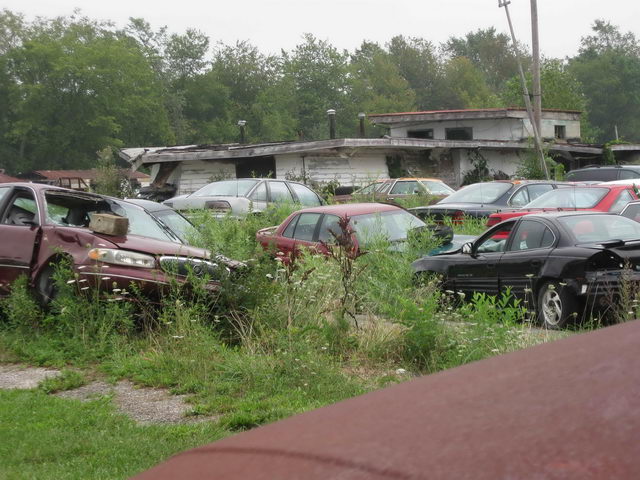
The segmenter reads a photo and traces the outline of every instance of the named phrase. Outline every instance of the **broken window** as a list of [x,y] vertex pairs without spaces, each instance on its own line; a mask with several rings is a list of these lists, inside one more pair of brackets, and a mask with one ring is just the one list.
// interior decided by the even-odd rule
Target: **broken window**
[[565,139],[566,137],[566,126],[564,125],[555,125],[554,127],[554,131],[555,131],[554,135],[556,139]]
[[448,140],[473,140],[473,129],[470,127],[460,127],[458,128],[445,128],[445,138]]
[[422,129],[420,130],[409,130],[407,133],[408,138],[432,139],[434,138],[433,129]]

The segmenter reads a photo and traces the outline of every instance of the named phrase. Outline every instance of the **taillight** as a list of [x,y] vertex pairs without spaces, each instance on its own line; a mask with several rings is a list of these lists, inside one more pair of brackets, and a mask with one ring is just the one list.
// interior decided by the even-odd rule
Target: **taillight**
[[488,218],[486,226],[489,227],[493,226],[501,222],[502,220],[503,219],[499,216],[494,216],[492,215]]
[[206,201],[205,204],[205,208],[211,209],[220,212],[227,212],[231,210],[231,206],[229,202],[225,201]]

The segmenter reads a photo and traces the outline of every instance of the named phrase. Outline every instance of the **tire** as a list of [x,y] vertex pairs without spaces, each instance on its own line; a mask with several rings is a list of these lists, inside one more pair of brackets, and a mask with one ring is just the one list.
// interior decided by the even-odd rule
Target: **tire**
[[552,329],[561,329],[574,322],[580,312],[579,309],[579,303],[575,295],[567,288],[556,281],[550,281],[543,284],[538,291],[537,300],[537,315],[539,323],[543,328]]
[[38,300],[42,307],[48,307],[53,301],[57,295],[58,291],[54,279],[55,265],[50,264],[42,269],[35,283],[35,288]]

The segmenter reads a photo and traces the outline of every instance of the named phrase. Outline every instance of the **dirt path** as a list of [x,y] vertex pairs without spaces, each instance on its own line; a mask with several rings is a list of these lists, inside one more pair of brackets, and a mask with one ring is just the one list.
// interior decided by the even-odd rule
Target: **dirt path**
[[[192,409],[186,401],[187,395],[171,395],[166,389],[146,388],[139,388],[129,381],[124,380],[111,384],[98,380],[78,388],[54,394],[59,397],[88,401],[103,396],[112,396],[114,403],[119,410],[140,424],[163,423],[175,424],[180,423],[189,423],[207,421],[216,421],[216,417],[199,417],[187,416]],[[0,389],[30,389],[37,388],[38,384],[46,378],[56,376],[60,374],[59,370],[34,367],[28,367],[12,364],[0,365]]]

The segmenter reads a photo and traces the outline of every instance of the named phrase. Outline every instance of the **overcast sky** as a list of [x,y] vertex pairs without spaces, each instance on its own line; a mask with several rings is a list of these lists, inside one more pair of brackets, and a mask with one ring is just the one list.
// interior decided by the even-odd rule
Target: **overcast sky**
[[[24,0],[3,0],[0,6],[24,14],[31,20],[36,14],[46,17],[71,14],[76,7],[91,18],[114,21],[119,26],[126,25],[128,17],[143,17],[156,28],[166,25],[170,31],[180,33],[189,28],[196,28],[208,35],[212,42],[233,43],[237,40],[248,39],[264,52],[277,53],[282,49],[290,50],[300,42],[301,34],[309,32],[322,39],[328,39],[335,47],[354,50],[364,39],[384,43],[395,35],[419,36],[439,44],[451,36],[461,36],[476,29],[494,26],[499,31],[508,32],[504,9],[498,7],[498,0],[216,0],[205,1],[187,0],[172,1],[156,0],[60,0],[46,1]],[[640,0],[538,0],[542,55],[554,57],[572,56],[576,53],[582,36],[587,35],[594,20],[601,17],[624,29],[639,34]],[[530,44],[530,0],[512,0],[510,9],[519,41]]]

